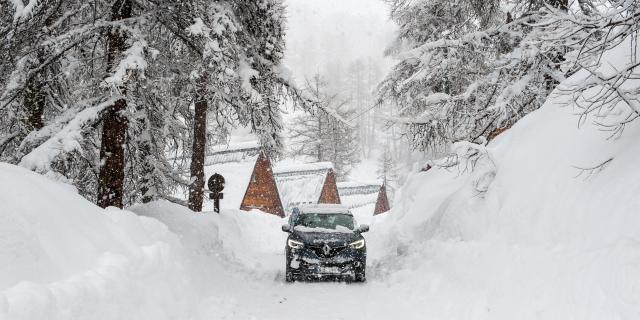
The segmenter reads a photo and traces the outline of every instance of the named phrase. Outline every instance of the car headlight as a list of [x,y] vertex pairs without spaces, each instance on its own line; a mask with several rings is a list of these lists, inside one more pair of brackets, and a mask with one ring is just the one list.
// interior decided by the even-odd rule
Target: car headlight
[[353,249],[360,249],[364,247],[365,245],[365,240],[363,239],[350,243],[349,246]]
[[287,242],[287,243],[289,247],[294,249],[298,249],[303,247],[303,242],[298,241],[289,239]]

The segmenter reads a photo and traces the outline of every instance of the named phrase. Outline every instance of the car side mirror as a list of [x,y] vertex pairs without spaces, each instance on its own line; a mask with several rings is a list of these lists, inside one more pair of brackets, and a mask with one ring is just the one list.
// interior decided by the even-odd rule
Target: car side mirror
[[282,226],[282,231],[285,232],[291,232],[291,228],[289,224],[285,224],[283,225]]
[[363,224],[358,227],[358,231],[359,233],[363,233],[368,232],[370,228],[369,225]]

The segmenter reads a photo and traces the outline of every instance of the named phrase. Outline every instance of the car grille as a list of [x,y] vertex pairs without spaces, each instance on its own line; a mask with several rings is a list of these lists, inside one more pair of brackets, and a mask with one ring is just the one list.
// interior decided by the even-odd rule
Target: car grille
[[313,251],[316,255],[323,258],[327,258],[332,257],[338,254],[343,251],[347,247],[345,246],[330,246],[329,244],[329,251],[325,250],[325,244],[319,244],[321,245],[317,245],[309,246],[309,249]]

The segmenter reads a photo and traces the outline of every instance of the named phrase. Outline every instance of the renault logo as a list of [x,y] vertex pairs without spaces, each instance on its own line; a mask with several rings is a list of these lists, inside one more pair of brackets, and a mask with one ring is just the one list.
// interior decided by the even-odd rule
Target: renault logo
[[322,249],[324,254],[327,255],[329,255],[331,251],[331,247],[327,244],[325,244]]

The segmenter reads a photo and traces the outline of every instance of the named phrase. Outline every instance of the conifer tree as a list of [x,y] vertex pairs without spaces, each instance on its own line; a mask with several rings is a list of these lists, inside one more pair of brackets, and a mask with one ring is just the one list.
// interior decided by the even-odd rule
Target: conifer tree
[[339,95],[328,92],[328,84],[320,74],[315,74],[312,79],[308,79],[306,89],[318,106],[315,112],[298,115],[293,119],[290,131],[290,143],[291,147],[290,154],[294,156],[306,156],[309,160],[314,162],[329,161],[334,164],[339,179],[345,179],[353,166],[359,161],[359,145],[357,127],[349,124],[346,120],[354,116],[355,112],[346,100],[340,100]]

